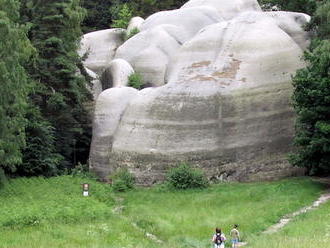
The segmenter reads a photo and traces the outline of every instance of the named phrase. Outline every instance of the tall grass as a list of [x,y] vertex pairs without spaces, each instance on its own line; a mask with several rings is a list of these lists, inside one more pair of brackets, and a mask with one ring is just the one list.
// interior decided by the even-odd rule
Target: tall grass
[[[26,226],[37,225],[46,222],[59,222],[70,223],[90,219],[99,219],[108,217],[114,203],[109,186],[100,184],[93,180],[69,176],[64,176],[46,179],[44,178],[31,178],[33,179],[22,178],[11,181],[4,189],[0,190],[0,227]],[[83,197],[81,184],[85,182],[90,183],[91,187],[91,197]]]
[[322,187],[305,179],[293,179],[277,182],[241,184],[221,184],[202,191],[196,190],[173,192],[162,192],[155,189],[141,190],[125,194],[127,208],[125,214],[151,232],[157,235],[168,243],[168,247],[206,247],[210,247],[210,238],[215,227],[221,227],[227,235],[233,224],[239,223],[243,239],[249,239],[250,236],[259,233],[279,220],[281,216],[294,211],[310,203],[317,198]]
[[272,248],[308,248],[312,247],[323,248],[330,248],[330,201],[320,207],[319,209],[312,211],[297,217],[290,223],[285,227],[277,233],[269,235],[264,235],[251,237],[250,244],[247,248],[265,248],[263,247]]
[[[114,193],[109,186],[90,180],[77,177],[64,176],[48,179],[41,178],[12,180],[5,188],[0,190],[0,248],[24,248],[63,247],[106,248],[177,248],[190,247],[209,248],[211,244],[210,239],[216,226],[222,227],[227,236],[232,224],[238,223],[243,237],[258,248],[262,246],[268,239],[257,236],[270,225],[276,223],[280,217],[309,204],[318,197],[323,188],[307,179],[293,179],[276,182],[241,184],[235,183],[214,185],[207,189],[201,190],[175,191],[167,191],[159,187],[147,189],[137,189],[123,193]],[[91,197],[82,197],[81,185],[84,181],[91,184]],[[165,242],[159,244],[147,238],[146,232],[152,233]],[[287,243],[294,242],[300,235],[304,237],[305,233],[296,233]],[[123,208],[123,212],[113,215],[113,208]],[[281,236],[270,236],[275,242],[282,241]],[[136,224],[139,228],[133,227],[132,222]]]

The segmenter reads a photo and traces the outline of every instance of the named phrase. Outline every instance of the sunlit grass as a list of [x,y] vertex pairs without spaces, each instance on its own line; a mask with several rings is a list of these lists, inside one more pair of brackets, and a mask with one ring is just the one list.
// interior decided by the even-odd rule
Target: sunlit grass
[[[0,191],[0,248],[23,248],[58,247],[107,248],[177,248],[190,247],[209,248],[211,244],[210,239],[215,226],[222,227],[227,236],[233,223],[238,223],[244,239],[257,248],[264,246],[268,239],[258,235],[269,226],[277,222],[281,216],[293,212],[302,207],[309,204],[318,197],[323,189],[321,185],[314,183],[309,179],[292,179],[275,182],[253,183],[227,183],[214,185],[205,190],[167,191],[159,187],[147,189],[141,188],[125,193],[113,193],[109,185],[99,183],[94,180],[68,176],[47,179],[39,178],[12,180],[8,186]],[[305,239],[304,232],[296,232],[297,227],[292,235],[282,234],[270,236],[274,243],[284,242],[281,237],[285,237],[285,242],[292,245],[282,247],[305,247],[293,245],[300,238]],[[82,197],[81,186],[85,181],[91,184],[91,197]],[[165,242],[161,245],[147,238],[145,232],[152,233]],[[119,205],[123,205],[123,213],[114,214],[113,209]],[[317,224],[311,221],[307,224],[317,231]],[[306,236],[310,243],[318,240]],[[321,228],[324,232],[326,220]],[[135,223],[139,228],[134,227],[131,223]],[[124,200],[116,202],[115,198]]]
[[[294,211],[302,207],[311,203],[320,194],[321,186],[313,183],[309,180],[303,179],[292,179],[278,182],[264,183],[236,184],[238,183],[215,185],[208,189],[204,190],[177,192],[165,192],[157,191],[157,189],[139,190],[125,194],[127,208],[125,214],[151,232],[156,233],[159,237],[167,242],[170,247],[182,247],[185,245],[192,247],[209,247],[210,243],[210,237],[213,231],[216,226],[221,227],[227,235],[234,223],[239,223],[244,240],[249,239],[249,235],[254,235],[262,231],[279,220],[281,216]],[[190,245],[194,243],[199,245],[195,246]]]
[[290,223],[285,227],[277,233],[269,235],[263,235],[251,237],[249,247],[254,248],[265,248],[263,247],[272,248],[308,248],[312,247],[323,248],[330,248],[330,201],[317,209],[297,217]]

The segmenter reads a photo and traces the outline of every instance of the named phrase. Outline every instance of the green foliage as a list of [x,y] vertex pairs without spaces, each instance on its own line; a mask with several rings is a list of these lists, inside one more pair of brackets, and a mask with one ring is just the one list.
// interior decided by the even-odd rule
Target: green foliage
[[291,156],[291,160],[294,165],[302,166],[307,168],[311,174],[330,173],[330,88],[330,40],[318,41],[315,48],[305,54],[305,59],[308,63],[307,67],[298,71],[293,79],[294,85],[294,94],[293,96],[294,106],[298,116],[297,118],[295,143],[298,149],[297,153]]
[[166,181],[169,185],[169,186],[174,188],[175,189],[182,189],[201,188],[205,188],[208,186],[208,182],[204,175],[202,171],[197,169],[194,169],[189,165],[185,163],[181,163],[178,167],[174,168],[171,169],[168,173],[166,177]]
[[[83,23],[83,29],[84,33],[97,30],[106,29],[110,26],[114,27],[114,20],[121,20],[118,16],[120,10],[121,10],[124,4],[132,12],[131,16],[140,16],[145,18],[152,14],[159,11],[164,10],[179,8],[187,1],[185,0],[164,0],[160,1],[154,0],[129,0],[131,1],[123,0],[83,0],[83,7],[87,9],[87,17]],[[128,24],[124,23],[124,25],[120,25],[120,27],[126,28]]]
[[[49,163],[47,170],[41,168],[39,172],[49,171],[43,175],[53,174],[57,171],[63,171],[71,168],[79,162],[85,163],[88,156],[91,133],[91,121],[85,105],[91,98],[86,86],[87,82],[84,77],[78,74],[78,66],[81,62],[77,52],[79,39],[81,35],[80,25],[86,12],[80,7],[80,0],[61,0],[51,1],[29,0],[22,7],[25,19],[32,24],[29,36],[38,53],[34,60],[27,65],[30,74],[35,82],[34,92],[30,96],[32,103],[41,114],[36,113],[29,121],[34,122],[28,130],[32,133],[38,133],[38,137],[30,138],[28,148],[30,152],[25,161],[29,168],[41,166],[45,169],[45,163]],[[37,152],[42,142],[46,143],[45,151]],[[39,160],[37,165],[33,161],[35,157]],[[35,169],[28,169],[33,173],[38,173]],[[45,155],[48,151],[50,155],[48,159]]]
[[0,189],[4,187],[8,182],[7,178],[3,169],[0,168]]
[[0,0],[0,78],[1,86],[0,109],[0,167],[9,172],[14,172],[17,165],[21,163],[22,159],[21,149],[25,147],[25,133],[24,129],[26,124],[25,114],[27,102],[27,95],[29,91],[29,80],[25,71],[23,65],[29,58],[34,51],[27,37],[27,27],[19,24],[19,1],[13,0]]
[[325,38],[330,37],[329,21],[330,11],[330,6],[329,2],[324,1],[323,4],[319,5],[311,26],[315,32],[315,37],[310,46],[309,51],[305,52],[304,58],[307,64],[306,68],[297,71],[293,79],[294,86],[293,103],[297,114],[295,144],[297,148],[296,153],[292,154],[290,160],[292,164],[299,166],[306,167],[311,175],[318,174],[330,174],[330,79],[330,40]]
[[124,192],[126,191],[134,188],[135,180],[134,176],[126,169],[120,169],[112,175],[111,174],[110,178],[112,181],[112,186],[114,191],[119,192]]
[[319,5],[310,23],[309,28],[314,31],[314,35],[319,39],[330,39],[330,2],[328,1],[323,1],[323,4],[319,4]]
[[139,29],[135,27],[135,28],[132,29],[129,33],[125,33],[125,35],[124,39],[127,40],[129,39],[140,32],[140,30]]
[[112,25],[113,28],[119,28],[126,29],[130,20],[131,19],[133,14],[132,11],[128,5],[129,4],[123,3],[125,4],[114,6],[116,7],[112,8],[112,12],[115,17],[113,20]]
[[113,0],[86,0],[82,1],[82,7],[86,9],[87,11],[87,15],[82,24],[82,31],[85,33],[104,29],[108,29],[110,26],[112,18],[110,8],[113,4]]
[[142,89],[143,85],[144,85],[142,77],[139,73],[134,73],[130,75],[128,79],[128,84],[129,86],[134,88],[137,89]]
[[286,11],[301,12],[309,14],[313,14],[316,8],[317,4],[315,0],[289,0],[291,1],[285,0],[259,0],[260,5],[263,6],[276,6],[280,8],[280,10]]
[[22,163],[18,168],[16,174],[23,176],[36,176],[40,175],[49,176],[53,176],[58,174],[58,168],[64,158],[56,152],[55,143],[55,134],[54,129],[49,122],[44,119],[41,114],[38,108],[31,103],[27,111],[26,116],[28,120],[26,128],[26,146],[23,151],[23,159]]

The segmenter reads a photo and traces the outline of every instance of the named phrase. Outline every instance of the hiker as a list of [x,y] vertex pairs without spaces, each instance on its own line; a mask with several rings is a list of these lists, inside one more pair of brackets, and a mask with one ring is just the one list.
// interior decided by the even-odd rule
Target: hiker
[[216,232],[213,236],[212,241],[214,244],[214,248],[224,248],[225,243],[226,239],[225,235],[222,233],[220,228],[216,228]]
[[230,232],[231,240],[232,244],[232,248],[237,248],[238,246],[240,237],[238,229],[238,225],[236,223],[233,227],[233,228]]

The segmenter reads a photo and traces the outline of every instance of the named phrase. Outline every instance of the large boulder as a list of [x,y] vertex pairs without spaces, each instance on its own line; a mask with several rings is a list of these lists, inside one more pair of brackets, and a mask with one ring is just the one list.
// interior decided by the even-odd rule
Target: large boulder
[[270,12],[266,12],[266,14],[270,16],[276,21],[277,25],[291,37],[302,49],[306,49],[308,46],[310,42],[309,41],[310,36],[308,32],[304,32],[305,25],[309,22],[311,18],[310,16],[306,14],[293,12],[276,11],[272,11]]
[[135,71],[141,74],[144,80],[145,84],[155,86],[162,86],[167,80],[165,76],[169,59],[183,43],[192,38],[199,30],[208,25],[216,23],[223,20],[214,8],[205,6],[188,9],[183,9],[168,11],[163,11],[150,16],[144,21],[140,27],[141,32],[131,38],[118,48],[115,57],[123,59],[129,62],[133,67]]
[[97,31],[85,34],[81,39],[79,52],[80,56],[84,58],[83,63],[85,67],[91,70],[100,75],[109,64],[113,58],[115,54],[116,49],[123,43],[123,38],[122,40],[124,29],[107,29],[105,30]]
[[141,28],[142,23],[143,25],[144,19],[140,17],[132,17],[130,21],[127,28],[126,33],[128,34],[134,30],[134,29],[138,29],[139,31]]
[[190,0],[180,8],[192,8],[198,6],[207,6],[215,8],[219,13],[221,17],[227,20],[231,19],[237,15],[244,12],[249,11],[261,11],[261,9],[257,1],[258,0],[220,0],[222,1],[216,0]]
[[101,81],[98,75],[94,72],[87,68],[85,68],[88,75],[91,79],[90,85],[86,85],[89,87],[87,87],[93,96],[93,97],[94,102],[102,91],[102,86]]
[[142,75],[145,84],[148,84],[154,86],[160,86],[165,84],[165,76],[168,63],[170,57],[181,45],[185,41],[184,30],[174,25],[161,25],[154,28],[139,33],[128,40],[121,46],[117,50],[115,58],[125,60],[131,64],[134,69],[134,71]]
[[[181,28],[177,25],[160,23],[143,31],[128,41],[119,48],[116,57],[120,55],[132,64],[133,68],[142,73],[154,70],[150,80],[158,76],[154,82],[160,82],[162,77],[167,84],[160,87],[145,89],[131,97],[114,130],[108,149],[102,148],[100,154],[106,154],[106,159],[99,155],[99,164],[91,161],[93,167],[103,178],[118,168],[125,167],[135,174],[140,184],[148,185],[164,179],[165,171],[180,161],[188,162],[204,170],[209,178],[244,181],[279,178],[295,174],[296,170],[291,167],[286,160],[286,154],[291,148],[291,143],[294,133],[294,115],[290,100],[292,90],[291,75],[305,64],[301,59],[307,36],[303,29],[296,26],[307,16],[300,14],[283,14],[285,20],[280,20],[279,16],[259,11],[248,11],[243,7],[235,16],[203,27],[191,38],[178,43],[178,32]],[[250,0],[241,1],[235,0],[235,3],[241,2],[243,6],[249,6]],[[140,64],[146,54],[147,62],[143,68]],[[92,149],[93,154],[99,153],[95,145]],[[215,3],[215,1],[201,1],[205,3]],[[114,100],[109,107],[114,108]],[[98,136],[98,131],[94,131],[94,135]]]
[[167,24],[174,25],[182,28],[182,30],[186,35],[187,38],[191,38],[193,36],[201,29],[206,26],[223,20],[223,18],[217,13],[216,9],[208,6],[198,6],[188,9],[181,9],[166,11],[162,11],[152,15],[146,19],[139,29],[142,31],[154,28],[160,25]]
[[110,62],[110,63],[108,67],[107,67],[102,75],[102,84],[103,90],[110,88],[127,86],[128,84],[128,80],[130,75],[134,73],[134,71],[131,65],[126,61],[122,59],[115,59]]
[[136,97],[139,92],[135,89],[127,87],[123,87],[121,88],[116,88],[108,89],[102,92],[99,96],[96,103],[95,110],[93,125],[93,135],[91,147],[90,157],[90,161],[91,169],[98,174],[104,178],[109,172],[109,154],[111,150],[112,145],[115,133],[123,114],[127,107],[130,101]]

